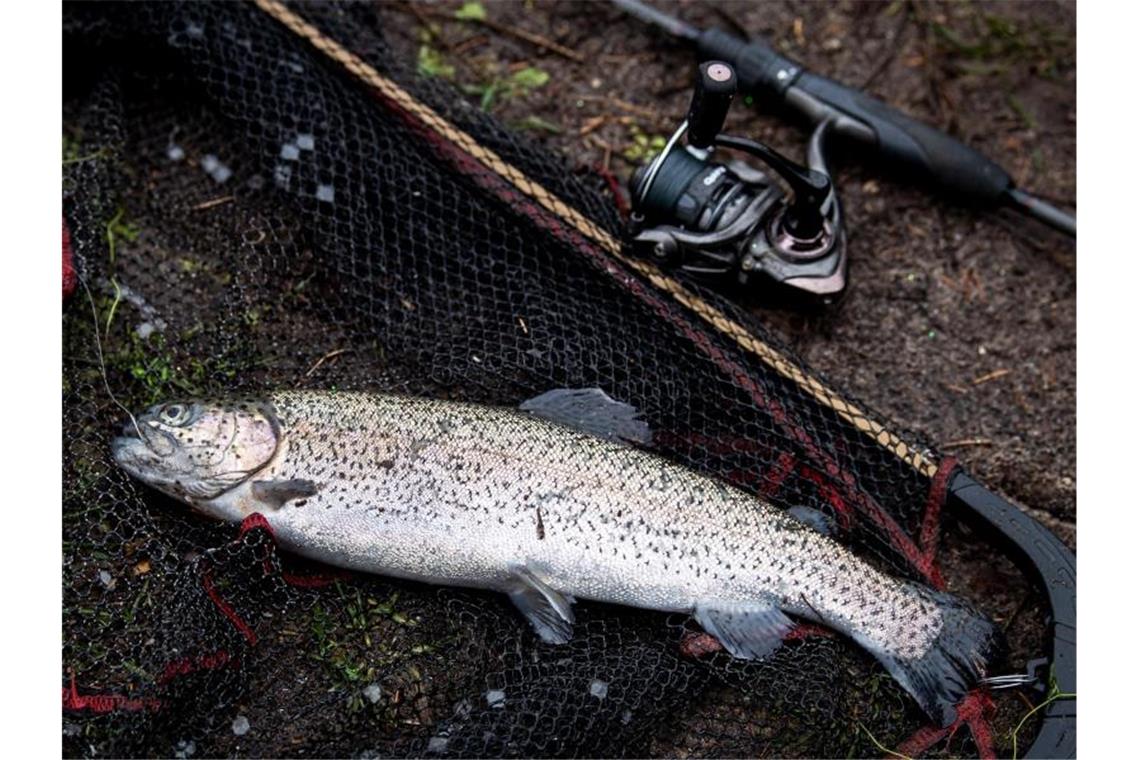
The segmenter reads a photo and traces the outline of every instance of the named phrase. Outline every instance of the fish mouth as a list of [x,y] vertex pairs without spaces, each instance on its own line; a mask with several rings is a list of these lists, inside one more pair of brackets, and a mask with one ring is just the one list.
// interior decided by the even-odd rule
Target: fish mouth
[[146,442],[141,439],[139,435],[132,430],[128,435],[124,430],[124,435],[113,438],[111,442],[111,452],[116,463],[125,468],[136,462],[147,449]]

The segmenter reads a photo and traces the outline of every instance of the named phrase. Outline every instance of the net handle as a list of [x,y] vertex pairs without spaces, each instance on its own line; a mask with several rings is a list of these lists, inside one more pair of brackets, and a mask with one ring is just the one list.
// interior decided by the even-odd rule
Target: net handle
[[[949,506],[959,512],[964,510],[1001,535],[1033,568],[1032,577],[1047,597],[1050,609],[1049,631],[1051,676],[1059,692],[1076,693],[1076,572],[1075,555],[1054,534],[1029,515],[986,488],[963,470],[952,476],[949,488]],[[1024,757],[1076,758],[1076,699],[1057,699],[1044,708],[1041,727]]]

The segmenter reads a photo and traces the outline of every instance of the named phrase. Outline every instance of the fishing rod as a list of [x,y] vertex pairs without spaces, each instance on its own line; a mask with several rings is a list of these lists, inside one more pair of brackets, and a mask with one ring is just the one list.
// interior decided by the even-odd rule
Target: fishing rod
[[713,59],[728,63],[735,69],[741,92],[781,104],[815,127],[825,122],[831,122],[831,133],[861,146],[861,155],[889,163],[904,174],[961,203],[987,209],[1010,208],[1075,238],[1076,218],[1016,186],[1009,173],[983,155],[950,136],[916,120],[854,88],[808,71],[801,64],[785,57],[761,39],[743,40],[718,29],[699,29],[637,0],[610,0],[622,10],[667,32],[672,36],[695,45],[701,62]]

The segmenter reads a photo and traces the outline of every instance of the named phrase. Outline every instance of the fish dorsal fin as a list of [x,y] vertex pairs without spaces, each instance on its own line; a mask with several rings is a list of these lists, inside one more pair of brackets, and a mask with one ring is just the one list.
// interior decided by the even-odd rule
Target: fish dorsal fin
[[292,500],[307,498],[316,494],[320,487],[312,481],[301,479],[292,479],[290,480],[259,480],[252,483],[251,490],[254,498],[275,509]]
[[568,642],[572,636],[574,619],[572,605],[575,599],[552,588],[534,574],[529,568],[520,565],[512,568],[514,578],[508,592],[510,599],[531,624],[541,639],[546,643],[561,644]]
[[604,439],[642,444],[650,444],[652,436],[648,424],[639,418],[638,410],[627,403],[616,401],[599,388],[563,389],[552,390],[523,402],[518,409],[539,417],[571,427]]
[[730,654],[737,658],[755,660],[764,659],[780,646],[784,637],[794,626],[793,621],[781,611],[774,601],[762,599],[749,603],[729,603],[722,606],[715,603],[698,606],[694,611],[694,617],[706,631],[716,637]]

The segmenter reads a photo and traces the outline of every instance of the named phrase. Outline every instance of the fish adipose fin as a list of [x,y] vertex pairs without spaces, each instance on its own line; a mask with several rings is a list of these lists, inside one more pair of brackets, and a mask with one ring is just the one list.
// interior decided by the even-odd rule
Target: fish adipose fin
[[572,638],[574,618],[572,607],[575,599],[550,587],[526,567],[518,566],[513,568],[515,579],[508,591],[510,599],[531,624],[541,639],[546,643],[557,644],[567,643]]
[[648,423],[638,418],[639,411],[631,405],[614,400],[599,388],[581,389],[555,389],[523,402],[518,409],[539,417],[571,427],[601,438],[616,441],[624,441],[648,445],[652,438]]
[[806,526],[825,536],[830,536],[835,532],[833,521],[821,511],[805,506],[793,506],[786,510],[787,514]]
[[743,659],[761,660],[779,648],[786,633],[794,627],[794,622],[778,608],[775,602],[762,599],[750,604],[736,603],[724,606],[704,605],[695,608],[694,617],[706,632],[716,637],[725,648],[735,657]]
[[957,716],[957,706],[965,695],[985,676],[988,665],[1003,649],[1001,636],[995,625],[983,614],[954,596],[915,585],[913,591],[936,603],[942,612],[942,627],[934,643],[922,657],[905,658],[882,651],[855,636],[856,640],[871,652],[918,703],[931,719],[944,727],[951,725]]
[[254,497],[268,506],[275,509],[279,508],[291,500],[302,499],[315,495],[320,487],[312,481],[300,479],[291,480],[259,480],[252,483],[251,490]]

